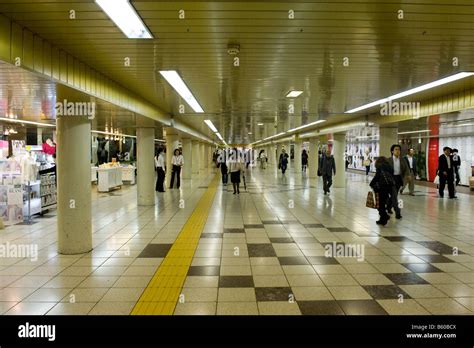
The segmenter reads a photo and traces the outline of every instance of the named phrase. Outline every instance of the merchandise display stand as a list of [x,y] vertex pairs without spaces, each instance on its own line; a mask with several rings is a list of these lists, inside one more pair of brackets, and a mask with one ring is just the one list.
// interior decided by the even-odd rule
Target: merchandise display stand
[[26,223],[31,224],[33,215],[41,213],[40,183],[41,185],[41,181],[28,181],[27,184],[23,185],[27,188],[24,190],[26,197],[24,200],[23,211],[23,215],[25,219]]
[[122,168],[118,166],[102,168],[98,168],[98,192],[108,192],[115,188],[119,188],[123,185],[122,178]]
[[130,185],[134,185],[136,181],[135,180],[135,173],[136,167],[132,166],[128,167],[121,167],[122,171],[122,181],[126,181],[129,182]]
[[41,190],[40,188],[41,196],[41,213],[45,211],[55,207],[57,202],[56,189],[56,175],[53,173],[47,173],[43,174],[40,174]]

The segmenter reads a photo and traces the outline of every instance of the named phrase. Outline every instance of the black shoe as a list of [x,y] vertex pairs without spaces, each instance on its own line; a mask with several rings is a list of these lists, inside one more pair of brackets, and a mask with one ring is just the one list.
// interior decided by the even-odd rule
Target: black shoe
[[457,196],[452,196],[454,197],[449,197],[449,199],[457,199]]
[[384,226],[387,224],[387,220],[383,220],[382,217],[380,220],[376,221],[376,225],[377,224]]
[[236,191],[234,191],[233,193],[235,196],[236,192]]
[[240,190],[237,190],[237,194],[240,194]]
[[443,195],[439,195],[439,198],[444,198],[444,196]]
[[402,216],[400,215],[396,215],[396,219],[402,219]]
[[393,214],[393,213],[392,209],[388,209],[390,210],[387,210],[388,215],[389,214]]

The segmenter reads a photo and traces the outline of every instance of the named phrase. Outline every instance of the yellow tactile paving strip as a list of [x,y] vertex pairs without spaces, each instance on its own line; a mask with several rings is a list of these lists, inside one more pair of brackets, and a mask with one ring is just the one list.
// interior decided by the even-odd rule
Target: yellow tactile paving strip
[[209,185],[207,190],[198,202],[196,207],[186,223],[150,282],[137,302],[131,313],[133,315],[172,315],[180,296],[183,286],[203,229],[205,225],[219,182],[219,175],[216,175]]

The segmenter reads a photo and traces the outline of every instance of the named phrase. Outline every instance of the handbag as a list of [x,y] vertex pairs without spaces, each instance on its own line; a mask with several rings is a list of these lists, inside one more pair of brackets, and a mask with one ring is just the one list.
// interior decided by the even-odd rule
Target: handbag
[[369,191],[367,195],[366,203],[366,207],[376,209],[378,209],[379,205],[379,196],[378,194],[373,192],[374,191]]
[[433,183],[438,185],[439,183],[439,177],[437,174],[436,176]]

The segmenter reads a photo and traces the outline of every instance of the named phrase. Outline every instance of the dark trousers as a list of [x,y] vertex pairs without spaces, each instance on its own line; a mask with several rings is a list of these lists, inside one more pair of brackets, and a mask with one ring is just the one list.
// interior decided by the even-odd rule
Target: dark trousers
[[323,175],[323,188],[324,192],[329,192],[329,190],[332,184],[332,176],[330,175]]
[[403,180],[401,176],[402,175],[394,175],[395,185],[389,193],[389,196],[387,204],[387,210],[391,210],[393,207],[397,215],[401,215],[401,211],[399,207],[398,198],[398,193],[400,189],[403,185]]
[[379,205],[378,210],[380,217],[381,220],[385,220],[388,218],[387,209],[387,203],[389,195],[389,192],[386,190],[381,190],[378,192],[379,200]]
[[287,168],[287,164],[281,164],[282,175],[283,174],[284,174]]
[[220,165],[222,178],[222,182],[223,184],[227,184],[228,180],[228,171],[227,167],[225,163],[221,163]]
[[164,170],[160,167],[158,167],[157,170],[157,177],[156,186],[155,190],[159,192],[164,192],[164,186],[165,174]]
[[180,177],[181,167],[179,166],[173,165],[172,172],[172,174],[170,184],[170,189],[173,188],[174,183],[174,179],[176,175],[177,181],[177,187],[179,190],[180,186]]
[[445,176],[443,173],[440,173],[439,178],[439,193],[440,197],[444,197],[444,191],[446,183],[448,184],[449,197],[453,198],[455,195],[454,190],[454,176],[452,172],[448,172],[448,175]]
[[368,175],[370,171],[370,166],[366,166],[366,175]]

